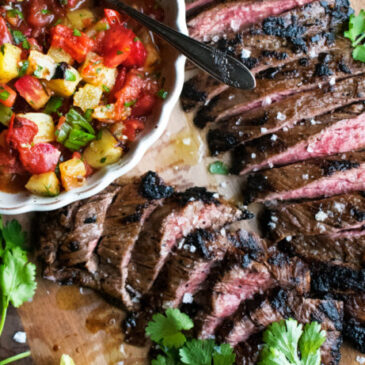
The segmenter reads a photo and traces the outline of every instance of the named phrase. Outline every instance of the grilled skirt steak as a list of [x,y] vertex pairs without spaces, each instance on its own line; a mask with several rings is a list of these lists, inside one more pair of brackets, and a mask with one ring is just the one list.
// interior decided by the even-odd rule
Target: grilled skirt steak
[[243,189],[244,203],[248,204],[254,201],[259,202],[271,200],[293,200],[315,198],[365,190],[365,152],[353,152],[329,157],[309,160],[282,167],[275,168],[255,173],[249,175],[246,183]]
[[326,114],[319,116],[314,119],[307,119],[299,122],[291,128],[281,130],[274,133],[263,136],[238,147],[233,152],[233,171],[238,174],[245,174],[251,171],[257,171],[267,167],[279,166],[297,162],[312,158],[319,157],[361,149],[365,146],[362,131],[364,130],[365,116],[365,106],[363,102],[353,104]]
[[272,105],[250,111],[224,121],[220,121],[219,125],[214,129],[210,129],[207,137],[209,149],[212,155],[231,149],[237,145],[270,133],[274,133],[283,128],[290,128],[305,117],[311,119],[336,109],[356,102],[365,100],[365,76],[360,76],[340,81],[335,85],[294,95]]
[[[338,6],[344,6],[340,12],[336,11],[335,0],[330,0],[325,3],[320,1],[316,1],[304,7],[294,9],[276,18],[270,18],[259,24],[255,25],[241,33],[231,34],[224,38],[214,37],[211,45],[224,52],[228,52],[234,55],[255,73],[268,69],[274,72],[278,66],[309,56],[314,57],[320,53],[337,47],[335,40],[335,34],[342,33],[342,23],[349,9],[345,2]],[[227,89],[228,87],[218,82],[203,72],[199,72],[197,76],[186,83],[182,95],[183,108],[187,110],[194,107],[196,103],[207,103],[215,96]]]
[[268,209],[263,213],[263,230],[274,242],[278,242],[288,237],[299,235],[307,235],[309,236],[323,234],[331,235],[341,231],[360,228],[364,224],[365,218],[365,198],[362,194],[352,194],[340,195],[333,197],[319,200],[295,203],[282,204]]
[[215,198],[215,194],[208,192],[203,188],[192,188],[183,193],[177,194],[169,199],[165,203],[160,209],[154,211],[145,223],[133,250],[131,258],[128,267],[128,274],[126,284],[126,288],[133,302],[137,302],[145,294],[149,291],[172,249],[180,239],[186,236],[193,231],[200,228],[204,229],[209,228],[215,230],[235,221],[242,219],[243,215],[242,211],[226,202]]
[[314,59],[304,58],[287,63],[280,67],[274,68],[270,68],[256,74],[256,88],[253,90],[247,90],[229,89],[220,94],[208,103],[199,109],[194,119],[195,125],[201,127],[210,122],[218,121],[263,106],[267,106],[284,98],[289,95],[295,94],[307,90],[317,88],[324,85],[329,82],[333,83],[350,75],[354,76],[365,72],[365,65],[360,62],[354,61],[351,54],[352,50],[351,43],[343,40],[337,40],[338,48],[327,53],[321,53],[318,58]]

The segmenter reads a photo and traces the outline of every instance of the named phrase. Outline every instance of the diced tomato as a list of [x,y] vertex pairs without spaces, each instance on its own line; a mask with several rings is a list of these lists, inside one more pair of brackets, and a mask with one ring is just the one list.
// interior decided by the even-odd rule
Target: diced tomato
[[132,116],[137,116],[148,115],[152,112],[153,108],[156,103],[158,99],[155,95],[147,94],[145,94],[138,98],[138,99],[132,110]]
[[117,76],[116,81],[112,90],[110,94],[109,95],[109,102],[113,103],[116,99],[116,93],[122,89],[125,83],[127,73],[127,69],[124,67],[120,69]]
[[110,26],[112,26],[118,24],[122,24],[123,22],[122,17],[120,13],[112,9],[104,9],[104,13],[107,20]]
[[8,107],[12,107],[13,106],[17,95],[15,91],[8,86],[6,85],[0,85],[0,103]]
[[127,120],[124,122],[125,128],[124,133],[128,139],[128,140],[133,141],[136,139],[138,133],[144,129],[144,127],[145,127],[143,122],[137,119],[130,119],[132,120]]
[[122,89],[115,94],[117,100],[115,110],[117,119],[119,119],[123,114],[124,109],[130,104],[136,103],[141,93],[145,86],[145,81],[142,73],[132,68],[127,74],[125,83]]
[[52,145],[48,143],[39,143],[29,148],[23,148],[19,149],[20,159],[25,169],[32,174],[39,174],[47,172],[54,171],[58,163],[61,152],[57,148]]
[[29,25],[35,28],[39,28],[44,27],[50,24],[54,19],[53,9],[49,5],[49,1],[43,0],[30,0],[28,3],[28,7],[27,16],[26,20]]
[[79,63],[83,62],[88,52],[92,50],[94,46],[94,41],[81,31],[79,36],[74,34],[74,30],[66,26],[62,25],[57,25],[51,29],[52,41],[50,46],[57,48],[61,48],[69,54],[73,58]]
[[127,59],[123,62],[123,65],[127,67],[142,67],[145,63],[147,56],[147,52],[145,47],[141,41],[138,37],[135,37],[133,43],[131,52]]
[[15,119],[15,115],[13,115],[9,125],[8,133],[6,138],[6,142],[7,142],[9,146],[15,149],[19,149],[32,143],[35,136],[38,132],[38,126],[33,122],[25,118],[17,117]]
[[135,35],[133,31],[124,27],[124,25],[118,24],[110,27],[110,29],[106,31],[105,36],[102,43],[102,48],[101,52],[104,58],[104,65],[111,68],[114,68],[118,66],[128,59],[132,51]]
[[75,152],[72,154],[72,158],[80,159],[84,163],[86,171],[86,173],[85,177],[87,177],[93,174],[94,170],[93,169],[86,161],[82,159],[82,157],[81,153],[77,152]]
[[4,44],[5,43],[13,43],[12,40],[12,38],[9,30],[3,17],[0,17],[0,45]]
[[39,79],[29,75],[25,75],[20,78],[16,81],[14,85],[16,89],[19,93],[32,107],[32,108],[37,110],[45,105],[49,98],[49,96]]

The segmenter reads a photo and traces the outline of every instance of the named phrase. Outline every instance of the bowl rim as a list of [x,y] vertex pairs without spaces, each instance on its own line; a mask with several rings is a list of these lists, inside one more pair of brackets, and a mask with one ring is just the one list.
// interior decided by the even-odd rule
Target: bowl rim
[[[173,90],[170,92],[168,97],[163,103],[158,121],[156,123],[157,127],[152,130],[137,143],[133,151],[131,151],[126,163],[119,167],[118,164],[111,165],[104,168],[101,176],[91,187],[86,184],[82,187],[65,192],[58,196],[54,197],[39,197],[32,194],[25,194],[26,199],[17,201],[11,204],[7,200],[6,195],[14,196],[25,193],[12,193],[0,192],[5,197],[0,199],[0,214],[12,215],[36,211],[49,211],[61,208],[76,201],[88,198],[98,193],[104,189],[116,179],[124,175],[134,168],[140,162],[147,151],[161,136],[164,132],[168,124],[172,112],[178,101],[184,82],[185,56],[178,54],[174,63],[175,81]],[[176,20],[174,25],[177,30],[185,34],[189,34],[185,18],[185,0],[176,0]]]

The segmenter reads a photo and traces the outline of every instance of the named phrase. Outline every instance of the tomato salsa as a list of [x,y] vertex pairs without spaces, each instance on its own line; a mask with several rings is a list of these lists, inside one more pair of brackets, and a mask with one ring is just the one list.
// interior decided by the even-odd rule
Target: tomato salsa
[[[106,6],[100,0],[93,4],[88,0],[25,0],[16,2],[5,1],[0,8],[0,190],[21,183],[22,187],[37,195],[56,196],[63,190],[69,191],[84,184],[87,178],[100,168],[118,161],[144,128],[149,115],[167,95],[160,77],[160,55],[159,50],[150,32],[126,16]],[[161,21],[164,11],[152,0],[146,0],[133,5]]]

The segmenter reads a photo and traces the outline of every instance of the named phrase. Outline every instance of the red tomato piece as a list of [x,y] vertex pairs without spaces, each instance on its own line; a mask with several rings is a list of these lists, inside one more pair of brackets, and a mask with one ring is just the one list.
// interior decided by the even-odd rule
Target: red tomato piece
[[120,119],[126,107],[130,104],[132,105],[137,102],[140,95],[145,86],[146,82],[145,83],[144,77],[142,73],[132,68],[127,74],[125,83],[122,89],[115,94],[117,100],[115,109],[116,113],[116,118]]
[[12,107],[14,105],[17,93],[7,85],[0,85],[0,103],[8,107]]
[[[49,9],[49,3],[45,0],[30,0],[28,4],[27,18],[26,19],[28,24],[33,27],[36,28],[44,27],[49,24],[54,20],[53,9]],[[44,10],[49,10],[47,11]]]
[[32,143],[35,136],[38,132],[38,126],[33,122],[25,118],[17,117],[16,119],[14,114],[10,122],[10,123],[7,135],[6,140],[9,146],[15,149],[19,149],[23,147]]
[[5,43],[13,43],[12,40],[12,38],[9,30],[3,17],[0,17],[0,45],[4,44]]
[[32,76],[26,75],[20,78],[16,81],[14,85],[16,89],[19,93],[32,107],[32,108],[37,110],[45,105],[49,98],[49,96],[45,90],[40,80]]
[[139,116],[148,115],[152,112],[153,108],[157,101],[158,100],[156,96],[149,94],[144,94],[138,99],[132,110],[132,116]]
[[124,27],[124,25],[118,24],[110,27],[110,29],[105,32],[105,37],[103,37],[101,54],[103,55],[104,59],[104,65],[111,68],[114,68],[118,66],[128,59],[132,51],[135,35],[133,31]]
[[120,13],[112,9],[104,9],[104,13],[107,20],[110,26],[112,26],[118,24],[122,24],[123,22],[122,17]]
[[145,126],[143,122],[137,119],[132,119],[130,120],[126,120],[124,123],[125,128],[123,132],[130,141],[134,141],[136,138],[138,133],[143,130]]
[[79,63],[83,62],[88,52],[92,50],[94,46],[94,41],[90,38],[83,32],[79,32],[80,35],[75,35],[74,30],[66,26],[62,25],[57,25],[51,29],[52,41],[50,46],[57,48],[61,48],[69,54],[73,58]]
[[61,152],[57,148],[52,145],[48,143],[39,143],[29,148],[23,148],[19,149],[20,159],[25,169],[32,174],[40,174],[52,171],[54,171],[58,163]]
[[147,56],[147,52],[144,45],[143,44],[137,37],[135,37],[133,43],[131,52],[127,59],[123,62],[123,65],[127,67],[142,67],[145,63]]
[[124,66],[123,68],[119,70],[116,80],[116,81],[110,94],[109,95],[109,102],[113,103],[116,99],[116,93],[122,89],[125,83],[127,72],[127,70]]

